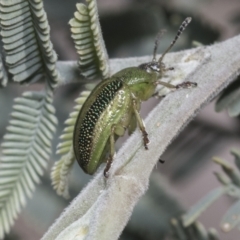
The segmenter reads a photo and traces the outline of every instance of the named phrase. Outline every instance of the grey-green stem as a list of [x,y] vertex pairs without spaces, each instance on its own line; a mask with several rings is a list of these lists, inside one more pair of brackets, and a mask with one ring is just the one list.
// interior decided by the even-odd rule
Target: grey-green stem
[[[185,51],[178,53],[168,54],[165,59],[167,65],[174,65],[179,62],[178,68],[189,62],[198,62],[197,67],[193,64],[188,65],[185,67],[192,67],[193,71],[186,75],[184,81],[193,81],[198,83],[198,87],[193,89],[186,89],[170,94],[153,109],[145,120],[145,124],[149,134],[150,142],[148,152],[144,149],[140,132],[136,131],[126,142],[117,154],[115,158],[110,172],[110,176],[105,185],[102,169],[94,176],[92,180],[85,188],[72,202],[50,228],[47,233],[43,236],[42,240],[48,240],[59,239],[66,240],[77,239],[98,240],[96,239],[113,240],[118,239],[129,219],[133,210],[139,199],[146,191],[148,187],[149,177],[160,156],[171,142],[194,116],[198,113],[200,109],[210,101],[224,88],[239,75],[240,69],[240,35],[224,42],[205,47]],[[123,68],[130,66],[135,66],[141,63],[151,61],[151,57],[142,57],[140,58],[118,59],[110,60],[110,67],[113,73]],[[65,80],[59,84],[68,83],[76,79],[72,76],[72,70],[65,75]],[[68,63],[60,62],[57,66],[63,66],[75,69],[77,63]]]

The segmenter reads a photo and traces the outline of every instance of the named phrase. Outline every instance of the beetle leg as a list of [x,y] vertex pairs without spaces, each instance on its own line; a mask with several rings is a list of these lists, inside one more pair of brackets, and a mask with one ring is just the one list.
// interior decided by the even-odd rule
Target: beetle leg
[[197,83],[193,82],[189,82],[189,81],[181,83],[181,84],[174,85],[166,82],[160,81],[155,82],[158,84],[160,84],[168,88],[171,88],[176,90],[179,89],[189,88],[196,87],[197,85]]
[[107,179],[108,177],[108,172],[111,166],[115,152],[115,143],[114,134],[115,130],[115,126],[114,124],[111,128],[110,141],[110,152],[107,162],[106,166],[104,170],[104,175]]
[[160,68],[160,72],[161,76],[163,76],[165,72],[174,70],[174,67],[172,67],[166,68],[165,64],[163,63],[161,63]]
[[137,109],[137,106],[136,101],[137,100],[133,99],[133,108],[135,115],[137,121],[140,129],[142,133],[143,137],[144,146],[147,151],[148,147],[147,144],[149,143],[148,134],[146,131],[143,120],[142,119]]
[[189,88],[197,87],[197,83],[196,82],[192,82],[188,81],[186,82],[182,82],[184,83],[178,84],[176,85],[176,89],[180,89]]

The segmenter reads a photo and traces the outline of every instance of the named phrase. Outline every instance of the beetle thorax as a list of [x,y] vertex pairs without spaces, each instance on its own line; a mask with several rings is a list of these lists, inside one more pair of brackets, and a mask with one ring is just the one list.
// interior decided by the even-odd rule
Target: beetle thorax
[[137,68],[134,68],[133,74],[129,74],[129,78],[128,79],[127,84],[133,94],[139,99],[143,101],[145,101],[151,97],[154,94],[156,86],[156,83],[158,79],[158,75],[160,75],[155,71],[145,71],[147,70],[140,67],[135,67]]

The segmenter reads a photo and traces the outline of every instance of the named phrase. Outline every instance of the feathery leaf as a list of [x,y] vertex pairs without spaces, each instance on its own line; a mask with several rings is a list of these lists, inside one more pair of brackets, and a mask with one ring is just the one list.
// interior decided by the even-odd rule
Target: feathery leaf
[[22,96],[15,99],[15,104],[13,107],[12,118],[7,129],[7,133],[2,144],[2,155],[0,159],[0,238],[4,238],[4,233],[8,233],[10,228],[21,208],[25,204],[26,196],[30,197],[35,188],[35,184],[40,182],[40,177],[47,165],[47,162],[51,153],[51,144],[53,135],[57,121],[55,114],[54,116],[55,111],[52,105],[52,90],[48,89],[44,92],[25,92]]
[[55,66],[57,59],[56,53],[54,52],[50,38],[50,30],[45,12],[43,8],[43,2],[34,0],[0,0],[0,14],[1,34],[4,48],[6,55],[6,62],[8,66],[8,70],[13,76],[13,80],[17,82],[34,82],[44,78],[48,80],[51,85],[55,84],[59,78],[59,76]]
[[75,160],[75,157],[73,151],[73,134],[75,122],[79,112],[83,104],[89,95],[91,91],[83,91],[80,95],[75,101],[77,104],[74,108],[74,112],[70,113],[69,117],[65,122],[66,126],[63,131],[62,136],[61,134],[60,139],[62,139],[62,142],[58,144],[57,149],[57,154],[58,154],[62,155],[61,159],[55,163],[52,169],[51,174],[52,184],[58,195],[68,198],[69,197],[68,184],[68,176],[72,166]]
[[68,184],[68,176],[73,165],[75,160],[75,155],[74,157],[73,149],[71,149],[67,154],[63,155],[59,161],[55,162],[55,163],[52,169],[51,174],[52,183],[53,187],[56,191],[58,195],[62,196],[67,199],[68,198],[70,197],[69,193]]
[[79,58],[78,64],[82,75],[89,79],[93,79],[99,77],[99,76],[104,79],[109,77],[109,71],[108,58],[104,42],[102,37],[101,28],[99,23],[96,0],[86,0],[87,6],[81,3],[77,4],[77,10],[74,14],[74,18],[70,20],[69,25],[70,23],[72,35]]

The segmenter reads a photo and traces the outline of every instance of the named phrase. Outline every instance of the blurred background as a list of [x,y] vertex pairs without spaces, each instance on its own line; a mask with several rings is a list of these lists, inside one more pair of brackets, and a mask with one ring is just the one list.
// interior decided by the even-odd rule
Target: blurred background
[[[124,231],[120,239],[124,240],[133,239],[146,240],[165,239],[169,231],[169,222],[172,216],[178,216],[214,188],[220,185],[212,172],[221,169],[211,159],[213,155],[221,156],[231,163],[233,159],[229,152],[232,147],[239,149],[240,143],[240,123],[239,118],[230,118],[226,112],[218,113],[214,112],[214,100],[200,112],[197,116],[174,141],[161,158],[165,160],[165,164],[158,164],[153,172],[148,193],[139,202],[128,225]],[[159,52],[163,51],[169,45],[175,34],[179,25],[185,17],[190,16],[194,19],[174,48],[174,51],[190,48],[194,40],[206,45],[227,39],[240,33],[240,0],[234,0],[132,0],[98,0],[99,14],[103,35],[110,58],[122,58],[152,54],[156,34],[161,28],[168,31],[161,40]],[[42,179],[42,184],[37,187],[32,199],[28,200],[27,205],[20,214],[11,232],[5,239],[10,240],[32,240],[39,239],[69,203],[81,190],[91,178],[82,172],[76,163],[70,177],[70,189],[71,199],[65,200],[57,195],[51,187],[50,170],[53,164],[60,157],[53,155],[49,164],[49,168]],[[53,0],[49,1],[43,0],[51,28],[51,39],[60,60],[76,60],[77,57],[71,37],[68,23],[76,9],[75,4],[81,1],[71,0]],[[57,89],[54,103],[56,108],[59,123],[57,135],[54,141],[54,152],[65,121],[74,106],[74,100],[78,95],[81,89],[77,83]],[[229,233],[223,233],[219,227],[219,223],[221,218],[233,201],[227,197],[222,197],[199,218],[206,228],[214,227],[219,231],[221,240],[239,240],[239,230],[233,230]],[[0,139],[4,135],[12,105],[13,99],[27,89],[36,89],[42,86],[36,85],[28,87],[22,87],[11,85],[4,89],[0,89],[0,107],[1,111],[0,126]],[[142,116],[147,116],[146,105],[143,105]],[[146,104],[155,105],[160,100],[153,100]],[[118,149],[121,145],[121,139],[117,144]]]

